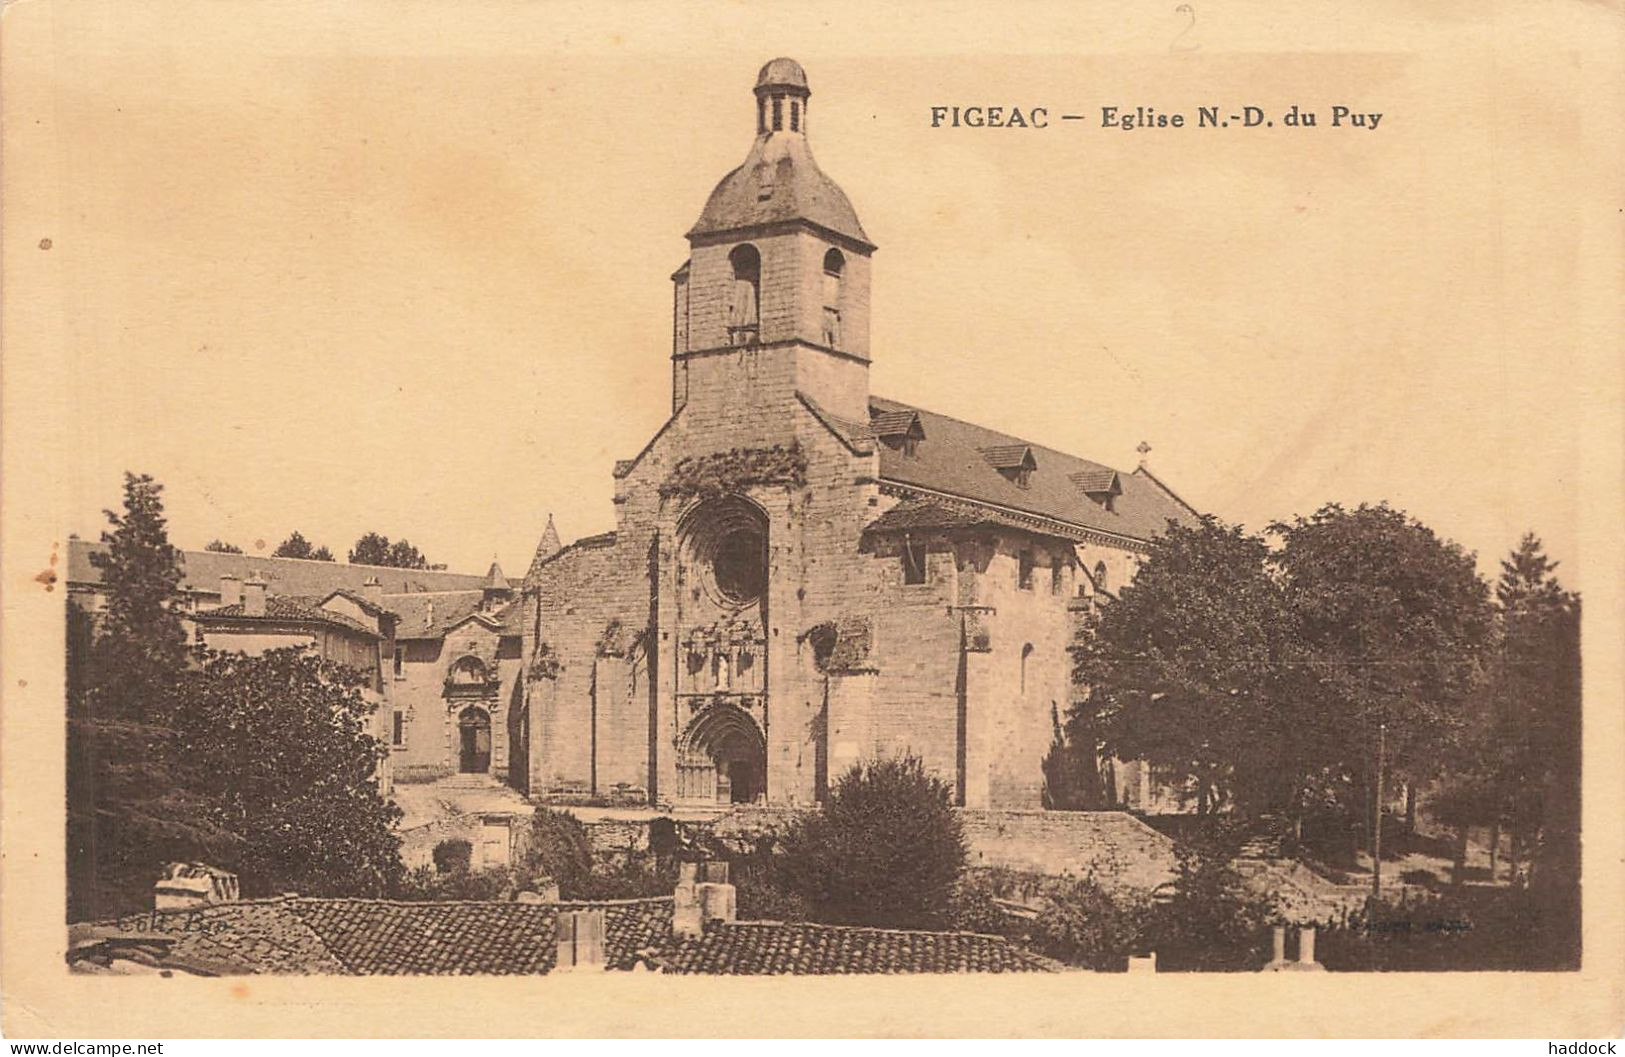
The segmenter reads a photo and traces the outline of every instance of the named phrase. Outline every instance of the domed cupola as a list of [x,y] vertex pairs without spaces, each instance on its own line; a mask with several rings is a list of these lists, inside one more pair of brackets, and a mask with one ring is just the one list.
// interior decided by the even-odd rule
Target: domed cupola
[[793,58],[775,58],[760,69],[755,87],[757,133],[746,162],[723,177],[711,194],[697,222],[687,234],[690,240],[742,229],[799,222],[850,241],[860,250],[874,249],[845,193],[817,167],[807,141],[809,88],[804,70]]

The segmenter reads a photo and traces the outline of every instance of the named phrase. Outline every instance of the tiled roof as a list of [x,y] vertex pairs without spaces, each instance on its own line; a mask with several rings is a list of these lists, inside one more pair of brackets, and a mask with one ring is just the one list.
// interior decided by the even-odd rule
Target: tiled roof
[[526,586],[535,584],[535,579],[543,567],[570,554],[585,550],[595,550],[615,547],[617,534],[614,530],[604,533],[580,538],[560,548],[544,559],[534,560],[526,578]]
[[874,433],[869,423],[852,421],[833,414],[805,394],[797,392],[797,398],[815,418],[847,445],[850,450],[860,454],[870,454],[874,449]]
[[[360,592],[369,576],[377,578],[386,594],[480,587],[485,577],[437,570],[422,570],[203,551],[182,551],[181,558],[183,591],[213,595],[218,593],[221,577],[229,574],[245,580],[256,574],[266,581],[271,594],[322,597],[339,588]],[[88,540],[68,540],[67,579],[71,584],[93,585],[102,583],[102,570],[91,564],[90,553],[106,551],[105,544]]]
[[968,933],[912,931],[799,923],[731,922],[711,924],[701,937],[685,940],[667,949],[658,957],[664,972],[684,974],[769,975],[880,974],[1055,971],[1058,966],[999,937]]
[[870,428],[874,435],[880,437],[907,436],[912,435],[920,439],[924,436],[918,413],[912,410],[894,411],[871,411]]
[[556,916],[560,909],[602,908],[605,913],[605,966],[629,970],[643,953],[669,942],[672,910],[671,897],[594,903],[537,904],[513,902],[400,902],[381,900],[283,897],[137,915],[91,926],[75,926],[77,948],[125,949],[156,968],[168,965],[216,974],[505,975],[546,973],[554,967],[556,956]]
[[690,239],[751,227],[804,220],[867,246],[871,245],[846,194],[817,167],[803,135],[779,134],[756,138],[744,163],[724,176],[712,191],[697,222],[687,234]]
[[502,635],[507,636],[519,636],[523,634],[523,621],[524,613],[521,603],[516,600],[495,614],[502,622]]
[[396,640],[441,638],[449,628],[477,612],[484,598],[484,591],[480,589],[426,592],[386,596],[383,603],[397,614]]
[[349,973],[403,975],[536,974],[551,970],[556,956],[555,909],[552,905],[511,902],[395,902],[362,899],[290,900],[291,908],[318,936]]
[[374,603],[359,592],[343,589],[339,589],[332,592],[322,599],[322,603],[333,597],[342,597],[355,604],[365,612],[374,617],[393,616],[393,611],[380,603]]
[[997,469],[1009,469],[1035,465],[1035,461],[1030,446],[1020,443],[993,445],[977,449],[990,465]]
[[337,627],[372,638],[379,638],[376,631],[342,614],[325,609],[311,599],[285,596],[270,596],[265,599],[265,613],[261,615],[247,614],[245,605],[241,603],[200,611],[192,616],[198,623],[231,622],[245,621],[276,623],[318,623]]
[[1070,480],[1085,494],[1104,494],[1113,493],[1120,494],[1122,490],[1121,483],[1117,471],[1108,469],[1079,471],[1068,475]]
[[[102,950],[136,954],[137,961],[157,967],[167,966],[210,975],[249,974],[321,974],[346,972],[346,967],[335,957],[315,931],[296,913],[288,900],[271,899],[151,912],[74,929],[98,942]],[[161,938],[165,944],[152,944],[149,938]]]
[[[890,485],[915,488],[1049,518],[1085,528],[1146,541],[1163,532],[1169,519],[1190,525],[1198,515],[1147,472],[1117,475],[1123,491],[1109,511],[1083,494],[1071,478],[1077,473],[1109,471],[1110,467],[939,414],[882,398],[871,398],[871,415],[914,410],[920,417],[925,434],[912,455],[882,445],[879,452],[881,479]],[[982,449],[1029,448],[1038,464],[1025,489],[1003,476],[982,453]]]
[[952,531],[998,527],[1063,538],[1074,538],[1078,534],[1068,532],[1055,525],[1053,519],[1047,522],[1010,515],[972,503],[917,499],[905,499],[866,526],[865,531],[871,533],[918,530]]
[[89,969],[109,953],[156,968],[173,968],[208,974],[492,975],[543,974],[555,968],[559,911],[602,908],[605,915],[605,966],[627,971],[643,961],[671,973],[758,974],[920,973],[1054,971],[1058,965],[995,936],[776,922],[712,922],[701,937],[676,941],[671,937],[673,898],[561,903],[479,902],[405,902],[370,899],[322,899],[289,896],[133,915],[115,921],[73,926],[70,960],[84,958]]
[[670,945],[674,900],[668,897],[646,899],[595,903],[561,903],[557,905],[560,910],[583,909],[602,906],[605,910],[605,963],[609,969],[631,969],[640,959],[639,954]]

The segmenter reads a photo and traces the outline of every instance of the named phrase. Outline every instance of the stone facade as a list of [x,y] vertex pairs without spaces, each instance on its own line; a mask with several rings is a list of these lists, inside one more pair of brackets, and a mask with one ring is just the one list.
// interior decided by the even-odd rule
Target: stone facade
[[510,781],[511,749],[523,711],[515,708],[522,664],[515,601],[507,580],[494,563],[481,589],[384,596],[383,603],[399,615],[391,671],[391,753],[397,778],[407,782],[434,780],[455,775],[486,776],[498,781]]
[[1039,808],[1043,797],[1042,761],[1073,693],[1069,648],[1088,611],[1128,580],[1152,535],[1196,513],[1143,468],[1130,474],[873,395],[868,390],[871,244],[847,198],[814,164],[806,139],[807,81],[795,63],[779,59],[763,68],[756,90],[757,135],[745,163],[722,179],[689,235],[691,257],[674,275],[671,417],[640,453],[614,467],[616,531],[560,547],[551,525],[525,580],[517,609],[523,661],[511,754],[516,785],[536,796],[581,796],[666,803],[814,804],[851,764],[892,754],[917,753],[968,808]]

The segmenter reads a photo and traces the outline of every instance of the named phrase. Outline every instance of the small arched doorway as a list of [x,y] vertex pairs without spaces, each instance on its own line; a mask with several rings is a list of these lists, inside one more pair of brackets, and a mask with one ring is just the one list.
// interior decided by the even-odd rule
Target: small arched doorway
[[710,705],[691,723],[679,755],[679,799],[691,801],[726,803],[755,803],[766,794],[766,763],[765,744],[756,722],[740,708],[727,704]]
[[482,774],[489,772],[491,761],[491,721],[489,713],[482,708],[471,706],[461,712],[458,723],[459,737],[459,772]]

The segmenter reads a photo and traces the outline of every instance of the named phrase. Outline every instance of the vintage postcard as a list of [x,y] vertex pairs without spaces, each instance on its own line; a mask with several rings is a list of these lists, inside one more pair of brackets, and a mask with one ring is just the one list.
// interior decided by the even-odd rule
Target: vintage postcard
[[1618,1033],[1621,1001],[1620,421],[1620,11],[1611,7],[1148,5],[465,5],[37,2],[4,10],[4,948],[8,1036],[1133,1035],[1576,1036]]

